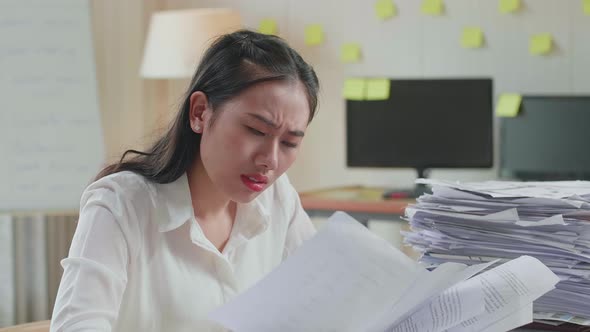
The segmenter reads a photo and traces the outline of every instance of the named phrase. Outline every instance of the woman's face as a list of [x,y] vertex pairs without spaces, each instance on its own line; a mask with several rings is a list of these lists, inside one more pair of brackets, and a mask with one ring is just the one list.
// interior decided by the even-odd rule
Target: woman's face
[[201,116],[194,118],[201,127],[200,159],[208,176],[217,189],[234,201],[242,203],[249,202],[267,188],[291,166],[296,159],[308,122],[310,111],[304,86],[298,81],[270,81],[257,84],[225,103],[217,111],[216,118],[211,122],[213,114],[209,106],[204,106]]

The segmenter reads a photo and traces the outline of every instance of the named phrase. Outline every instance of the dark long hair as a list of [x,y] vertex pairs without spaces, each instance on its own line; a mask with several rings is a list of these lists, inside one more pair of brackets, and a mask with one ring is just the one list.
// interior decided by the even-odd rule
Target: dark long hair
[[129,150],[125,151],[119,161],[106,167],[96,176],[95,180],[120,171],[133,171],[156,183],[167,183],[175,181],[188,169],[198,154],[201,136],[192,130],[189,122],[190,96],[197,91],[202,91],[208,98],[209,105],[214,112],[213,121],[216,115],[215,110],[221,105],[257,83],[275,80],[299,80],[305,87],[310,111],[308,123],[312,120],[316,110],[319,85],[318,79],[312,67],[303,60],[301,56],[282,39],[275,36],[262,34],[247,30],[240,30],[218,38],[205,53],[192,79],[179,112],[167,132],[146,151]]

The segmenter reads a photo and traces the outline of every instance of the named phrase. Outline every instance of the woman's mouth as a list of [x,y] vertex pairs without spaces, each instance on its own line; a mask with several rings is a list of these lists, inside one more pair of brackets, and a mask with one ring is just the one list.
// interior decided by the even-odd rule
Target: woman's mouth
[[246,186],[248,188],[253,191],[257,192],[261,192],[265,187],[268,181],[267,177],[259,174],[252,174],[250,175],[241,175],[241,179],[242,181]]

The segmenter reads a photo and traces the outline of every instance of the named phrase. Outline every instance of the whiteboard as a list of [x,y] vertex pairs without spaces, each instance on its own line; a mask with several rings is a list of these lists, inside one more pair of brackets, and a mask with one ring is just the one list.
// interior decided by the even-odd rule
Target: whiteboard
[[99,111],[89,5],[88,0],[0,0],[0,211],[69,210],[78,208],[81,193],[104,163],[104,146]]

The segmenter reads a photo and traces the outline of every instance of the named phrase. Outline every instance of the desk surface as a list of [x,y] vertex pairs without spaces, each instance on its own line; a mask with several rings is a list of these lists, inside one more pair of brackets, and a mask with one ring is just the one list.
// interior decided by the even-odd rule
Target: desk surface
[[371,188],[359,186],[352,186],[350,187],[333,188],[327,189],[300,193],[300,197],[303,208],[307,210],[313,210],[334,211],[338,210],[350,212],[355,212],[381,214],[388,214],[403,215],[406,206],[415,202],[415,199],[395,199],[383,200],[382,195],[385,190],[384,188]]

